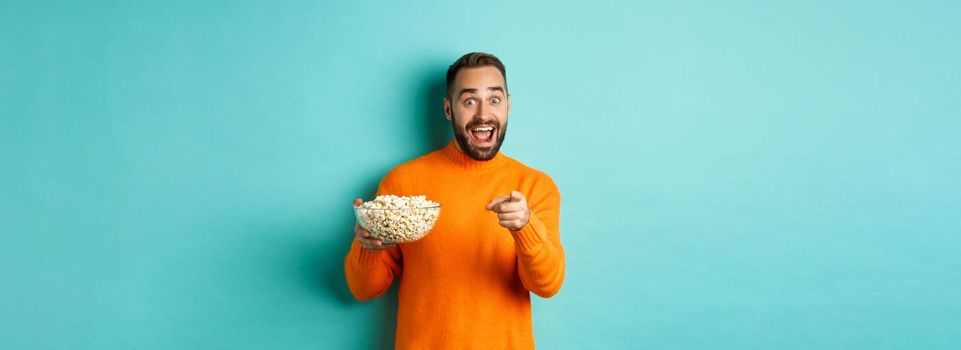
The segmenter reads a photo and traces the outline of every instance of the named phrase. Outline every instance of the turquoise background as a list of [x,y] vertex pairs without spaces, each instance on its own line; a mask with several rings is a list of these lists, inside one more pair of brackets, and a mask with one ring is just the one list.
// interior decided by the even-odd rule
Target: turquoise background
[[352,236],[351,198],[371,196],[380,178],[392,166],[445,144],[450,134],[440,112],[445,68],[463,52],[492,51],[506,61],[513,108],[504,152],[551,175],[563,192],[562,235],[567,252],[567,280],[556,298],[534,300],[536,343],[543,349],[951,349],[961,348],[961,6],[958,2],[714,1],[651,2],[484,2],[1,1],[0,6],[0,345],[7,349],[368,349],[392,347],[397,292],[364,304],[352,299],[344,281],[342,261]]

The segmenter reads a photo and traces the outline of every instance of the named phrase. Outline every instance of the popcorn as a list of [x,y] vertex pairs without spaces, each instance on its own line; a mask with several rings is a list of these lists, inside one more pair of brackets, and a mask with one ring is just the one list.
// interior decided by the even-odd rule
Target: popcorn
[[379,238],[385,243],[403,243],[415,241],[425,236],[432,228],[440,212],[440,204],[429,200],[424,196],[407,196],[381,195],[370,201],[365,202],[359,207],[355,207],[355,212],[359,225],[370,232],[372,238]]

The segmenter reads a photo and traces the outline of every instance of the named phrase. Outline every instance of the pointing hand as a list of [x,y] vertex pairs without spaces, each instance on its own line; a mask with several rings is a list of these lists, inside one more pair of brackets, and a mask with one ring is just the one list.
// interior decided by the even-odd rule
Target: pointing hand
[[530,211],[526,199],[522,193],[516,190],[511,192],[509,196],[499,196],[490,201],[487,205],[486,209],[497,213],[500,225],[512,231],[517,231],[523,228],[528,222],[530,218]]

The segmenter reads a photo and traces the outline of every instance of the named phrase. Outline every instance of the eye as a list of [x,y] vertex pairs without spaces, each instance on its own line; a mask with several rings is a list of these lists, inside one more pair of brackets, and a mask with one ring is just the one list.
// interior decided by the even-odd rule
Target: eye
[[500,102],[500,98],[494,97],[496,98],[492,98],[491,101],[492,104],[499,104]]
[[467,99],[469,100],[465,100],[464,104],[468,106],[472,106],[477,103],[476,102],[474,99]]

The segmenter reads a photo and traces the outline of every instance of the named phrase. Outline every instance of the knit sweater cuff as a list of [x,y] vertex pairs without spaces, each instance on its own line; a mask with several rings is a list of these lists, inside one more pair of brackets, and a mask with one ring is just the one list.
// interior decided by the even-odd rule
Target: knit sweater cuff
[[547,243],[546,237],[544,236],[545,228],[543,224],[537,219],[536,215],[532,213],[527,225],[517,231],[510,231],[515,241],[515,245],[519,253],[527,255],[536,253],[540,249]]
[[366,249],[361,246],[359,242],[355,239],[352,245],[352,249],[356,259],[357,264],[360,266],[365,267],[377,264],[377,263],[381,262],[382,256],[385,252],[384,250],[376,251],[371,251]]

